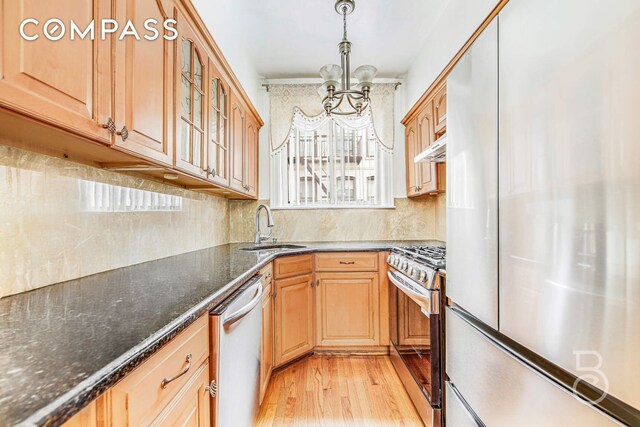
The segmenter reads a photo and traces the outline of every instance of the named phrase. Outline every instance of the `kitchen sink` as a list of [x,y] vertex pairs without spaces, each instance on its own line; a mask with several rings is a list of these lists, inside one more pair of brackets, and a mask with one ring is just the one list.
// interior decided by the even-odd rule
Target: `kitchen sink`
[[249,247],[241,248],[241,250],[248,251],[271,251],[289,249],[296,249],[307,248],[303,245],[287,244],[268,244],[266,245],[258,245]]

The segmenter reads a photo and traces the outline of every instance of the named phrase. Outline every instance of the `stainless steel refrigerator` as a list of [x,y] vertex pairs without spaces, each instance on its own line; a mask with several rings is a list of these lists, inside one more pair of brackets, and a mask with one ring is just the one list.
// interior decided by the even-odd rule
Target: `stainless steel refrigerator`
[[640,0],[598,2],[591,0],[510,0],[458,63],[448,78],[447,207],[447,272],[445,421],[447,425],[530,426],[640,425]]

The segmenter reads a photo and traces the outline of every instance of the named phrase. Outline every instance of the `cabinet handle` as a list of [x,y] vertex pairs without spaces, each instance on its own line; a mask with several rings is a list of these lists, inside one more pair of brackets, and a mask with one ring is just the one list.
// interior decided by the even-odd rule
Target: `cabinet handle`
[[343,265],[351,265],[355,264],[355,261],[340,261],[339,263]]
[[123,143],[128,138],[129,134],[128,130],[126,126],[122,126],[124,127],[119,131],[116,132],[117,135],[121,136]]
[[217,395],[217,384],[216,380],[212,380],[209,386],[207,386],[205,390],[212,396],[210,397],[216,397]]
[[192,356],[189,352],[186,357],[186,361],[187,365],[181,372],[176,375],[172,377],[168,377],[163,379],[161,383],[161,388],[164,389],[166,388],[168,384],[186,374],[189,370],[191,366],[191,360]]
[[320,285],[320,280],[318,280],[320,279],[316,280],[316,287],[319,287]]
[[108,130],[108,131],[112,136],[114,135],[116,131],[116,127],[115,123],[111,117],[109,117],[107,123],[102,125],[103,128]]
[[277,291],[273,291],[272,296],[274,299],[277,295]]
[[214,177],[216,176],[216,172],[215,169],[210,169],[208,166],[206,170],[205,170],[207,174],[207,178],[209,176]]

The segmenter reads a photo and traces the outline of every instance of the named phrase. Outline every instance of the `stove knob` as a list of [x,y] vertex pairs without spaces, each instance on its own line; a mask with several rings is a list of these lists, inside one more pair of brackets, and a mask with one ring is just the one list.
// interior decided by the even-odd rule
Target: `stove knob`
[[395,259],[394,255],[389,255],[387,259],[387,263],[391,265],[393,265],[394,257]]
[[407,261],[403,261],[403,260],[399,262],[398,268],[401,270],[406,272],[407,267],[408,269],[408,265]]
[[421,269],[417,271],[419,272],[418,273],[416,279],[421,282],[426,282],[427,277],[427,273],[425,270]]
[[414,267],[410,266],[408,266],[406,270],[406,272],[409,277],[413,277],[415,272],[415,271]]

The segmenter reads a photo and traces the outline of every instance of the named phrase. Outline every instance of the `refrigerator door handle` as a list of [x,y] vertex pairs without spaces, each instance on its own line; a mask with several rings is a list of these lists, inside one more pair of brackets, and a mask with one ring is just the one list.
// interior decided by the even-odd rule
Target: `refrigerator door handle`
[[259,280],[256,284],[246,289],[245,292],[248,292],[252,289],[256,289],[255,295],[249,303],[242,307],[232,314],[225,318],[223,322],[223,327],[227,328],[239,321],[247,315],[260,301],[262,297],[263,293],[263,287],[262,280]]

